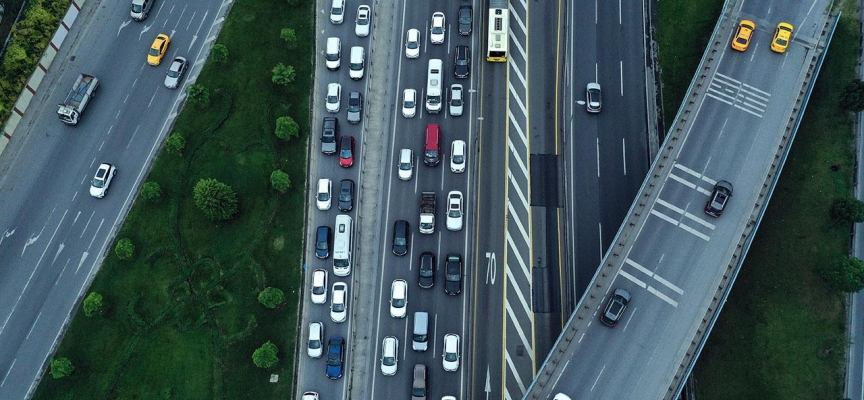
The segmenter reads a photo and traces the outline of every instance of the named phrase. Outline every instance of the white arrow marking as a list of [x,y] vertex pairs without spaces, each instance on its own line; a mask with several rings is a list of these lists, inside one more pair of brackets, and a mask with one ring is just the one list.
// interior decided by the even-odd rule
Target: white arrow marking
[[82,256],[78,264],[78,266],[76,269],[76,275],[80,269],[81,265],[82,266],[89,254],[87,251],[83,252]]
[[63,249],[64,249],[65,245],[64,243],[60,243],[58,247],[57,253],[56,253],[54,258],[52,261],[52,266],[56,261],[57,257],[59,256]]
[[133,21],[129,20],[126,20],[128,21],[123,22],[118,29],[117,37],[118,35],[118,38],[123,29],[127,26]]
[[190,44],[188,52],[189,51],[191,51],[198,37],[198,33],[199,33],[203,25],[203,24],[206,20],[209,11],[207,11],[204,16],[203,16],[198,28],[193,36],[193,38]]
[[490,375],[489,367],[487,364],[487,370],[485,387],[486,399],[488,400],[491,392],[491,388]]

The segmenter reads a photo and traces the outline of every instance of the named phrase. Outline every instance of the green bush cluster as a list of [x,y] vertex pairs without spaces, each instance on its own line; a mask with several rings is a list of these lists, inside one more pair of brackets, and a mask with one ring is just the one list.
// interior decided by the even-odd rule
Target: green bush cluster
[[269,368],[275,365],[279,361],[278,354],[278,347],[270,341],[266,341],[262,346],[255,350],[252,357],[254,364],[260,368]]
[[261,304],[268,308],[273,309],[283,303],[285,299],[284,292],[278,288],[272,287],[268,287],[259,293],[258,299]]
[[50,372],[52,376],[56,379],[62,378],[70,375],[74,371],[74,367],[71,362],[71,360],[65,357],[61,357],[63,358],[53,359],[50,364]]

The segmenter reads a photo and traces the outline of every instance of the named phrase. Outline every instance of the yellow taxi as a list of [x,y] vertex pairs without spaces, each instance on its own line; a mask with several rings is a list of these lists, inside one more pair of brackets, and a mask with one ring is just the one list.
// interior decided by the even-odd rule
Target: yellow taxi
[[161,62],[167,51],[170,41],[170,37],[165,34],[159,34],[154,41],[151,46],[148,53],[147,60],[148,64],[154,66],[158,66]]
[[748,20],[742,20],[739,24],[737,31],[731,44],[732,49],[743,52],[746,51],[750,43],[752,35],[755,30],[755,22]]
[[793,31],[793,27],[791,24],[784,22],[780,22],[777,27],[771,44],[771,50],[778,53],[784,53],[786,50],[791,39]]

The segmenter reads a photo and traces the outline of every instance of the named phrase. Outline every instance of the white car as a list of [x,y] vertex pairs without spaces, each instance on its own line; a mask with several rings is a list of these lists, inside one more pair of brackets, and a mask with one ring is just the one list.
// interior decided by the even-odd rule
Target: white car
[[325,211],[330,209],[332,205],[332,195],[331,197],[332,182],[330,179],[324,178],[319,179],[317,184],[316,199],[316,205],[319,210]]
[[404,89],[403,94],[402,113],[405,118],[412,118],[416,115],[417,103],[417,95],[415,89]]
[[406,39],[405,48],[406,57],[410,59],[418,58],[420,54],[420,30],[412,28],[407,31]]
[[459,191],[450,191],[448,194],[448,209],[446,225],[448,230],[453,231],[461,231],[463,224],[463,194]]
[[333,284],[331,305],[330,310],[330,316],[332,321],[338,323],[345,322],[347,318],[347,284],[342,282],[338,282]]
[[430,31],[430,40],[432,44],[443,44],[445,39],[445,17],[444,13],[440,12],[435,12],[432,16],[432,23]]
[[[306,391],[308,392],[304,392],[301,398],[301,400],[319,400],[319,395],[317,392],[311,391]],[[450,400],[456,400],[455,397]],[[443,397],[442,400],[446,400]]]
[[554,396],[553,400],[570,400],[572,399],[568,396],[562,393],[559,393]]
[[467,145],[465,141],[459,140],[454,140],[451,145],[450,168],[452,173],[462,173],[465,171],[466,161],[466,149]]
[[112,164],[102,163],[98,168],[96,174],[91,182],[90,195],[97,198],[104,198],[113,179],[114,175],[116,175],[117,170]]
[[181,79],[186,70],[188,64],[186,58],[178,56],[173,59],[173,60],[167,72],[165,77],[164,84],[167,88],[172,89],[176,89],[179,85]]
[[450,90],[450,94],[449,111],[450,115],[455,117],[463,115],[463,88],[461,84],[452,84]]
[[358,7],[357,16],[355,22],[355,34],[359,37],[364,37],[368,36],[370,32],[371,22],[371,8],[367,5],[362,5]]
[[407,297],[408,285],[406,281],[402,279],[393,280],[391,287],[390,310],[391,317],[398,318],[405,318],[407,314]]
[[456,371],[459,366],[460,354],[459,356],[460,339],[457,334],[447,334],[444,338],[444,348],[442,360],[444,370],[449,372]]
[[338,113],[340,109],[341,103],[341,84],[337,83],[330,83],[327,88],[326,105],[326,109],[328,113]]
[[381,370],[385,376],[392,376],[396,374],[398,363],[398,339],[392,336],[388,336],[383,339],[382,347]]
[[333,0],[330,12],[330,17],[331,23],[336,24],[341,24],[344,22],[345,6],[345,0]]
[[324,325],[320,322],[311,322],[309,325],[309,330],[307,346],[307,354],[312,358],[319,358],[323,355],[324,341]]
[[313,304],[324,304],[327,302],[328,272],[323,269],[317,269],[313,271],[312,278],[311,300]]
[[398,175],[399,179],[404,181],[411,180],[413,173],[414,164],[413,153],[411,149],[406,148],[400,150],[398,164]]

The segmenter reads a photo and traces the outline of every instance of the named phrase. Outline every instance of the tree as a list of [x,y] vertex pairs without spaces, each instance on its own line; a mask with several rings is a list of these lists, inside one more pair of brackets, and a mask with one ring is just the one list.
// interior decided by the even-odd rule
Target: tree
[[295,30],[291,28],[283,28],[280,33],[280,38],[287,42],[289,48],[295,48],[296,46],[297,38]]
[[845,256],[840,258],[832,265],[822,269],[821,273],[827,284],[832,288],[839,291],[849,293],[857,292],[864,288],[864,262],[852,256]]
[[286,172],[279,170],[274,170],[271,174],[270,178],[271,186],[276,190],[283,194],[291,187],[290,177]]
[[863,202],[851,197],[846,197],[844,198],[839,198],[834,201],[831,208],[831,215],[834,220],[845,223],[849,222],[856,223],[864,222],[864,202]]
[[197,83],[194,83],[189,86],[188,97],[190,102],[197,105],[203,105],[209,103],[209,90],[202,85]]
[[845,87],[840,100],[840,105],[842,108],[850,111],[857,112],[864,110],[864,82],[860,79],[855,79]]
[[282,63],[278,63],[272,70],[272,81],[279,85],[285,86],[294,81],[296,77],[296,73],[293,66],[287,65],[287,66]]
[[206,178],[199,181],[195,186],[193,190],[193,196],[195,204],[205,215],[209,219],[215,221],[220,221],[227,220],[234,216],[238,211],[238,200],[236,194],[230,186],[212,178]]
[[134,253],[135,247],[131,240],[127,238],[121,238],[117,243],[115,247],[115,254],[119,259],[123,260],[127,260],[131,259]]
[[160,185],[156,182],[149,181],[142,184],[141,195],[142,198],[148,201],[155,202],[161,198],[162,193]]
[[285,116],[277,118],[276,125],[275,135],[279,138],[285,141],[289,141],[291,137],[299,137],[299,125],[289,116]]
[[214,45],[211,49],[211,54],[212,60],[218,63],[223,63],[227,60],[228,56],[228,52],[227,47],[223,44],[219,43]]
[[259,293],[258,300],[261,304],[268,308],[273,309],[275,308],[284,302],[284,292],[278,288],[272,287],[267,287]]
[[175,154],[182,155],[184,148],[185,150],[186,140],[179,132],[173,132],[166,140],[166,148],[170,153]]
[[102,310],[103,306],[103,296],[96,292],[91,292],[84,300],[82,306],[84,310],[85,315],[88,317],[92,316],[93,314]]
[[276,345],[269,341],[268,341],[254,351],[252,357],[254,364],[260,368],[269,368],[275,365],[279,361],[278,354],[278,349]]
[[74,371],[74,367],[69,359],[65,357],[56,359],[52,359],[50,366],[50,372],[53,377],[57,379],[69,376]]

